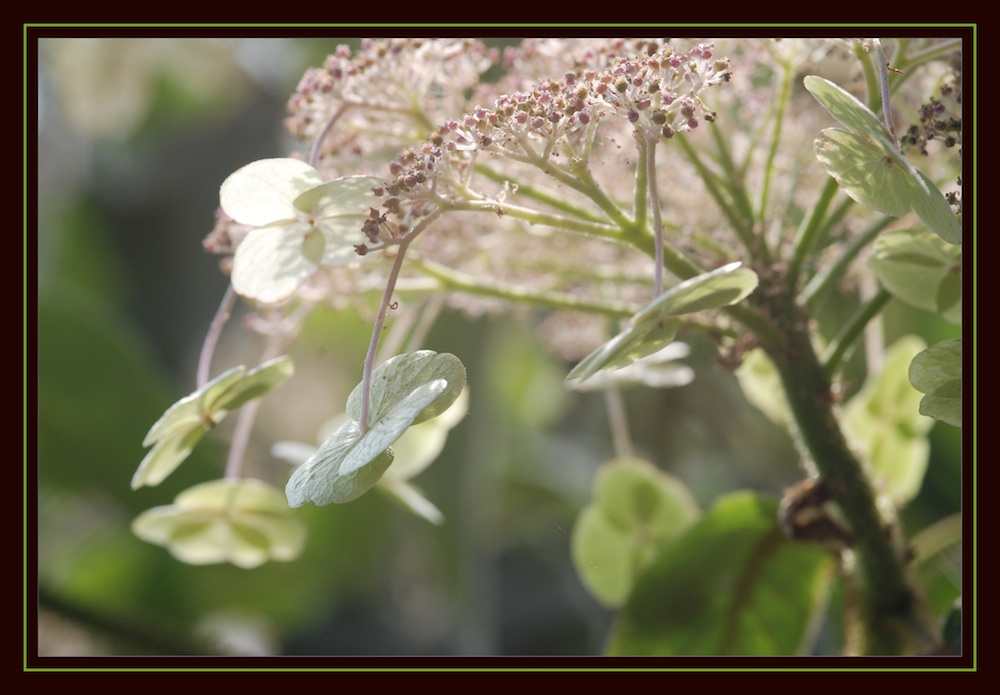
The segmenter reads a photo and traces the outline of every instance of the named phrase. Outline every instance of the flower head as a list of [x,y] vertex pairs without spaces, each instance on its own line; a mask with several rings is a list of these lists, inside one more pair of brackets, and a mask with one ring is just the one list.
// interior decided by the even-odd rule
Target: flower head
[[307,533],[305,527],[295,518],[281,491],[259,480],[247,479],[223,479],[200,484],[181,493],[172,505],[157,507],[140,514],[132,523],[133,532],[143,540],[167,547],[177,559],[192,565],[214,564],[225,562],[247,569],[256,567],[269,560],[288,561],[296,558],[303,549]]
[[253,228],[238,246],[233,261],[232,282],[235,291],[243,297],[271,304],[287,299],[322,266],[342,266],[356,261],[358,257],[354,247],[363,239],[362,226],[371,208],[378,203],[372,189],[381,183],[378,179],[360,176],[340,178],[324,183],[316,170],[307,163],[291,158],[259,160],[241,168],[227,178],[220,190],[221,207],[226,214],[236,222]]
[[[409,481],[428,467],[441,453],[447,440],[448,432],[463,419],[468,409],[468,392],[467,388],[446,411],[437,416],[409,427],[393,444],[394,458],[392,463],[374,486],[417,515],[435,524],[440,524],[444,517],[438,508],[422,495],[424,494]],[[272,455],[298,466],[310,459],[317,451],[317,446],[301,442],[283,441],[272,446]],[[325,423],[321,428],[319,441],[323,441],[346,422],[349,416],[345,413]]]

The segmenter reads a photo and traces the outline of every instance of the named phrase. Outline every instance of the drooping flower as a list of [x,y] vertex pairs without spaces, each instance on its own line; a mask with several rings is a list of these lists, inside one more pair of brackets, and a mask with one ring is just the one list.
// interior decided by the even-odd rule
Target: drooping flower
[[262,481],[251,479],[223,479],[200,484],[182,492],[172,505],[157,507],[142,513],[133,521],[132,530],[141,539],[167,548],[180,561],[194,565],[216,564],[226,562],[247,569],[256,567],[270,560],[287,561],[295,559],[303,549],[307,533],[305,526],[295,518],[281,491]]
[[222,210],[236,222],[253,228],[238,246],[233,260],[232,281],[234,290],[243,297],[269,304],[278,303],[288,298],[321,267],[341,266],[357,261],[359,257],[354,247],[364,239],[361,229],[372,208],[378,207],[378,199],[372,189],[382,183],[378,178],[358,176],[346,177],[324,183],[316,170],[304,161],[288,158],[275,158],[256,161],[241,168],[228,177],[221,186],[220,198]]
[[[374,487],[415,514],[435,524],[441,524],[444,518],[440,510],[431,502],[410,481],[429,466],[442,453],[449,431],[463,419],[468,409],[468,391],[466,388],[446,411],[437,416],[409,427],[393,444],[394,459]],[[294,465],[301,465],[313,456],[317,450],[316,446],[301,442],[283,441],[275,444],[272,448],[273,455]],[[346,413],[326,422],[321,429],[319,440],[323,441],[349,418]]]

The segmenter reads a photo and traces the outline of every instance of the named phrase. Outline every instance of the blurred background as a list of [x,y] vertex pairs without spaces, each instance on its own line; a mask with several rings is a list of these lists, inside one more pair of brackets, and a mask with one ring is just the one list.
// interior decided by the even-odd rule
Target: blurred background
[[[128,530],[132,518],[194,484],[222,476],[229,428],[221,425],[163,485],[131,492],[129,481],[144,453],[142,438],[167,406],[194,389],[197,354],[228,282],[214,257],[201,244],[213,225],[220,184],[232,171],[255,159],[285,155],[296,147],[282,129],[286,101],[304,71],[348,38],[40,38],[37,57],[38,176],[37,247],[37,453],[38,495],[27,506],[37,513],[38,655],[43,656],[218,654],[263,655],[598,655],[614,616],[587,594],[570,563],[569,539],[576,514],[589,500],[592,472],[613,453],[601,395],[566,393],[561,382],[571,366],[544,351],[529,321],[500,317],[473,319],[445,312],[428,338],[426,347],[457,354],[469,369],[471,412],[451,434],[443,456],[415,481],[446,516],[442,526],[425,523],[374,491],[351,504],[298,510],[311,535],[303,557],[247,571],[228,565],[194,567],[175,561],[165,549],[142,542]],[[641,453],[684,480],[704,507],[723,491],[750,488],[776,496],[801,477],[791,441],[744,401],[733,376],[716,367],[711,345],[691,339],[694,383],[671,390],[632,389],[625,394],[634,439]],[[347,394],[358,380],[371,327],[358,315],[316,312],[292,351],[297,375],[264,401],[254,435],[252,465],[281,481],[288,467],[268,454],[278,440],[314,441],[320,424],[341,410]],[[958,432],[937,425],[925,487],[903,520],[912,531],[961,508],[959,458]],[[224,333],[212,373],[235,364],[256,364],[262,346],[257,335],[241,330],[237,316]],[[948,326],[894,304],[885,317],[891,333],[919,328],[931,341],[953,337]]]

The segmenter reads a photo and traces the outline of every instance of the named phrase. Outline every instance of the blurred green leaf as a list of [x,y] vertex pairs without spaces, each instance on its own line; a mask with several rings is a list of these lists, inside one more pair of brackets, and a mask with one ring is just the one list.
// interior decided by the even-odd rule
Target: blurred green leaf
[[956,427],[962,427],[962,339],[955,339],[934,345],[915,356],[909,367],[909,379],[914,388],[925,394],[920,403],[920,413]]
[[916,228],[885,233],[874,242],[874,254],[869,258],[868,265],[885,287],[895,296],[914,307],[938,313],[951,322],[958,324],[961,320],[961,248],[954,245],[949,244],[925,228]]
[[680,480],[658,469],[646,460],[634,458],[619,458],[605,463],[596,473],[593,485],[593,502],[580,513],[574,526],[571,549],[574,563],[584,584],[602,603],[612,606],[620,605],[631,590],[635,580],[665,545],[678,536],[700,516],[700,510],[692,495]]
[[911,386],[908,376],[909,366],[915,355],[923,349],[924,343],[915,336],[906,336],[895,343],[885,352],[883,371],[869,377],[862,388],[844,407],[844,423],[863,452],[876,490],[888,496],[898,505],[908,503],[919,491],[926,471],[930,449],[927,434],[933,422],[919,414],[920,393]]
[[850,197],[861,204],[890,216],[901,217],[912,209],[908,172],[881,147],[870,138],[857,133],[836,129],[824,129],[815,140],[814,149],[817,157],[827,171]]
[[781,533],[776,521],[777,503],[745,491],[720,498],[713,510],[667,547],[640,577],[617,621],[607,651],[614,655],[710,655],[791,656],[807,650],[811,624],[825,597],[835,563],[833,556],[816,546],[790,540]]

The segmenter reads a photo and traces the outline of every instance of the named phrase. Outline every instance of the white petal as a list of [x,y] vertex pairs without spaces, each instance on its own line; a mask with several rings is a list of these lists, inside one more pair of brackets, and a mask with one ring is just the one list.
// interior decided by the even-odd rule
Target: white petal
[[354,247],[366,241],[362,228],[367,215],[358,216],[329,218],[320,221],[318,226],[322,233],[326,242],[322,262],[322,266],[333,267],[338,267],[354,263],[361,259]]
[[243,167],[232,174],[225,180],[220,189],[221,208],[238,223],[254,226],[260,226],[296,217],[296,210],[292,203],[298,196],[322,183],[321,178],[314,168],[302,161],[288,158],[275,158],[256,161]]
[[232,282],[234,290],[243,297],[266,303],[276,303],[288,298],[316,271],[317,266],[304,257],[302,250],[302,241],[306,227],[300,225],[292,227],[287,226],[267,227],[254,230],[244,240],[237,249],[233,260]]

